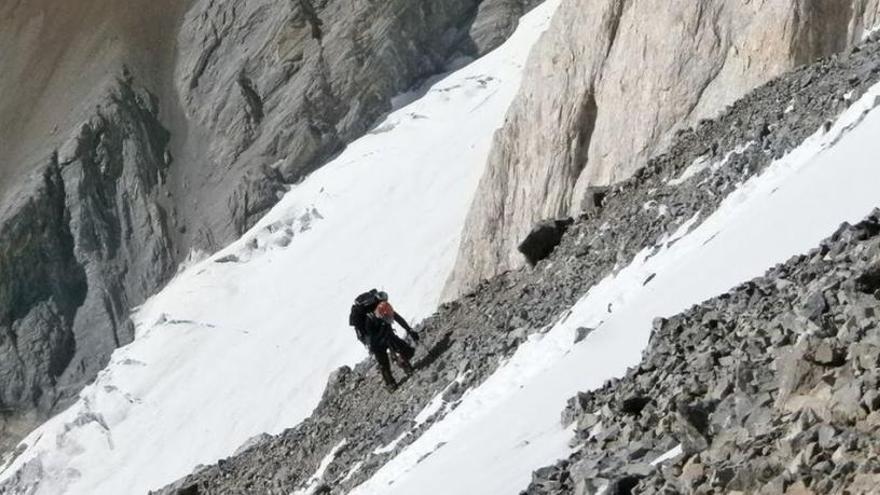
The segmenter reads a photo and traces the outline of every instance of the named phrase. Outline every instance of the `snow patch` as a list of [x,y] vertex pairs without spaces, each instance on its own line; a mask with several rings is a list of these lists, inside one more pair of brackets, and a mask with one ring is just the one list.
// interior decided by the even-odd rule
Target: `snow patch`
[[649,200],[641,206],[644,211],[650,211],[655,210],[658,218],[668,215],[668,206],[664,204],[661,204],[654,200]]
[[862,35],[861,40],[861,41],[865,41],[874,34],[880,31],[880,23],[878,23],[878,24],[870,28],[865,29],[865,30]]
[[710,170],[716,172],[725,166],[733,155],[743,153],[749,148],[755,144],[753,140],[738,146],[733,150],[729,151],[721,161],[712,163],[710,155],[704,155],[697,158],[676,178],[668,180],[666,184],[672,186],[677,186],[700,174],[706,170]]
[[292,495],[312,495],[315,491],[324,481],[324,475],[326,470],[333,461],[341,449],[347,445],[347,440],[343,439],[323,458],[315,472],[306,483],[306,487],[302,489],[293,492]]
[[457,385],[461,385],[462,381],[471,373],[470,369],[462,372],[448,385],[439,393],[419,412],[414,419],[415,428],[427,422],[430,418],[448,408],[450,405],[443,397],[451,388]]
[[663,454],[659,456],[649,464],[653,465],[651,466],[656,466],[662,463],[675,458],[682,454],[683,452],[682,446],[680,444]]
[[351,479],[360,469],[363,465],[363,461],[357,461],[350,469],[340,483],[344,483]]
[[405,431],[392,441],[386,445],[381,447],[376,448],[372,454],[379,455],[387,453],[392,452],[403,439],[407,437],[410,433],[409,431]]

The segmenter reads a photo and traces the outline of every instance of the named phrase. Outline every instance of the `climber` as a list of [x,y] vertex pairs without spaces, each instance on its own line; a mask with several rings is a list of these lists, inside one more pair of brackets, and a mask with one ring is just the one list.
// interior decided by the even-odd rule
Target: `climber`
[[[367,343],[364,339],[364,331],[368,315],[373,312],[380,303],[388,301],[388,295],[386,292],[373,289],[357,296],[351,308],[349,322],[355,329],[357,337],[360,341],[366,345]],[[404,318],[395,312],[394,319],[407,333],[414,342],[418,343],[419,339],[418,334],[414,332]]]
[[409,344],[395,334],[392,325],[395,320],[405,329],[414,342],[418,343],[420,337],[393,308],[387,300],[387,294],[374,290],[358,297],[353,305],[350,323],[355,327],[359,340],[365,344],[376,360],[383,380],[387,388],[391,391],[396,390],[397,384],[390,369],[389,351],[395,361],[404,371],[409,376],[413,371],[410,361],[416,351]]

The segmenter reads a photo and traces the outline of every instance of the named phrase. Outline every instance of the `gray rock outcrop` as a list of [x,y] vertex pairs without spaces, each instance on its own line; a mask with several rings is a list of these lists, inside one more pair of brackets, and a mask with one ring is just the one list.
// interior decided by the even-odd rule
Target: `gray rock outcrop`
[[494,144],[486,171],[468,217],[455,269],[445,291],[447,299],[473,288],[478,281],[525,263],[515,248],[537,221],[580,213],[588,187],[624,180],[667,146],[677,131],[714,115],[753,88],[794,67],[840,51],[859,41],[866,29],[880,22],[880,5],[874,0],[732,2],[720,0],[633,1],[617,0],[571,0],[562,3],[549,28],[531,54],[522,87]]
[[31,179],[32,183],[11,200],[0,217],[0,408],[3,412],[0,447],[7,448],[49,413],[65,405],[103,368],[115,348],[131,341],[135,330],[127,315],[131,308],[142,301],[173,273],[176,265],[169,240],[169,220],[162,188],[170,162],[167,130],[159,123],[155,97],[132,86],[129,79],[122,78],[102,106]]
[[516,28],[520,17],[542,2],[542,0],[486,0],[480,4],[478,12],[469,29],[469,37],[477,54],[484,54],[501,44]]
[[531,266],[533,266],[551,254],[553,250],[560,242],[568,226],[572,223],[572,219],[566,219],[562,220],[544,221],[538,223],[518,247],[518,251],[524,255]]

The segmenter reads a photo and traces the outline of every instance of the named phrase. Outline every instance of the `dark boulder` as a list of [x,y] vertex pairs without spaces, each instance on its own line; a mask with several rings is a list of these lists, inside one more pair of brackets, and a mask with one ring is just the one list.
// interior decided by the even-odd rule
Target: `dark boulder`
[[559,243],[568,228],[574,221],[570,218],[558,220],[547,220],[539,222],[532,230],[522,243],[518,246],[518,250],[525,256],[530,265],[534,266],[540,261],[548,257]]

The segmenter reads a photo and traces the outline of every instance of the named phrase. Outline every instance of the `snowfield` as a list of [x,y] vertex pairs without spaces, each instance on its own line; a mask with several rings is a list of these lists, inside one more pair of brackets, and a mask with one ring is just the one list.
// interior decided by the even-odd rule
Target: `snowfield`
[[115,352],[108,367],[81,393],[79,401],[25,438],[26,450],[0,474],[0,481],[20,472],[20,492],[43,494],[101,494],[144,493],[184,476],[196,467],[229,455],[250,438],[264,432],[277,433],[302,421],[317,405],[330,372],[344,364],[352,365],[367,356],[346,321],[352,298],[375,285],[389,292],[397,309],[414,323],[433,312],[454,262],[465,217],[484,168],[494,131],[501,125],[520,83],[522,68],[532,45],[546,28],[559,0],[551,0],[525,17],[515,35],[499,49],[431,85],[416,101],[395,111],[333,161],[293,188],[259,224],[240,240],[211,258],[190,266],[136,313],[136,342]]
[[[467,392],[460,405],[351,493],[359,495],[385,495],[516,494],[528,485],[532,471],[569,455],[571,433],[560,425],[560,414],[567,400],[580,391],[600,388],[606,380],[624,375],[628,367],[638,365],[656,316],[671,316],[764,273],[770,267],[815,247],[843,222],[857,223],[880,204],[880,140],[880,109],[873,108],[880,93],[878,84],[841,116],[829,132],[818,132],[787,156],[771,165],[764,173],[745,182],[705,219],[690,218],[666,242],[663,250],[651,257],[647,248],[630,265],[596,285],[546,334],[537,334],[519,348],[509,361],[480,386]],[[596,328],[583,342],[573,344],[577,327]],[[646,285],[642,284],[652,275],[656,276]]]

